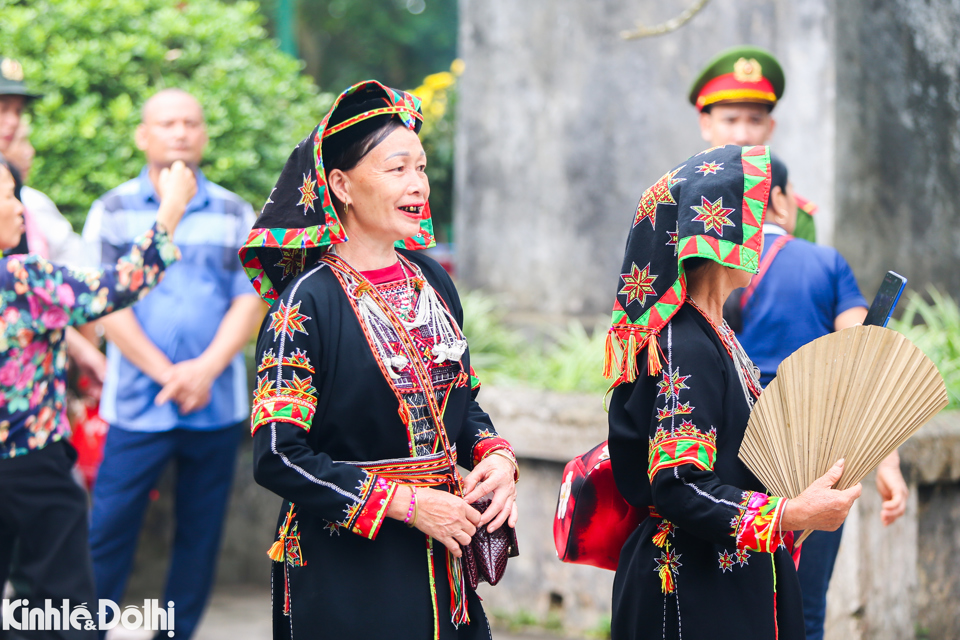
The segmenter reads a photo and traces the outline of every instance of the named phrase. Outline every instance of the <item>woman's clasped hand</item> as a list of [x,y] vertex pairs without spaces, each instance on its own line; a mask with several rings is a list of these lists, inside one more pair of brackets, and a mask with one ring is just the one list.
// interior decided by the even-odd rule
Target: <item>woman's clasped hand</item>
[[[413,489],[405,484],[399,487],[387,511],[389,517],[402,521],[406,520],[409,514],[415,513],[415,517],[410,520],[411,525],[440,542],[456,557],[462,556],[461,545],[469,545],[478,528],[485,526],[492,532],[504,524],[515,527],[517,519],[516,494],[513,465],[507,458],[497,455],[490,455],[478,464],[472,472],[464,478],[464,498],[445,491],[423,487],[417,488],[415,509],[413,509]],[[471,505],[474,501],[492,492],[491,504],[482,514]]]

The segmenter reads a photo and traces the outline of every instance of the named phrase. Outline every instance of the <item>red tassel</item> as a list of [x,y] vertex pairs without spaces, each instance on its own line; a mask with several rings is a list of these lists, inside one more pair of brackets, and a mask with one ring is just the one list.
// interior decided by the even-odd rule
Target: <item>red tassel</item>
[[665,564],[659,568],[659,575],[661,579],[662,591],[665,594],[673,593],[675,590],[675,584],[674,579],[670,570],[669,565]]
[[654,535],[652,540],[655,545],[662,548],[666,544],[668,535],[670,532],[669,528],[661,527],[658,532]]

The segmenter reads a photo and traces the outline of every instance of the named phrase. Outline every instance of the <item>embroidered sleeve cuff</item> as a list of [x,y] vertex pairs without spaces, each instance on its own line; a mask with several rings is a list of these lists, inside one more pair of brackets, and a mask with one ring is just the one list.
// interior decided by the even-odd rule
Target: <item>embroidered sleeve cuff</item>
[[[309,432],[317,404],[317,392],[312,383],[312,375],[304,375],[301,379],[295,368],[290,379],[283,378],[279,382],[281,388],[277,389],[278,384],[276,380],[271,380],[269,373],[258,377],[258,387],[254,394],[251,412],[251,435],[255,434],[259,427],[270,422],[289,422]],[[260,369],[262,372],[265,367],[263,363],[270,359],[270,364],[265,368],[276,366],[277,362],[270,349],[264,354]],[[298,351],[290,358],[283,358],[284,365],[297,366],[293,364],[295,357],[305,357]],[[305,373],[312,373],[313,369],[308,369]]]
[[367,478],[361,483],[361,500],[347,509],[347,520],[342,524],[356,534],[371,540],[375,539],[380,528],[386,516],[387,509],[397,490],[399,485],[380,476],[368,474]]
[[648,477],[651,482],[658,471],[687,464],[692,464],[702,470],[712,470],[716,459],[716,431],[702,432],[697,430],[691,422],[684,420],[680,427],[670,430],[660,427],[649,444]]
[[737,548],[760,552],[772,553],[782,544],[783,540],[780,529],[782,514],[787,501],[779,497],[770,496],[757,492],[745,492],[741,504],[743,509],[738,518],[734,522],[734,532]]
[[484,430],[480,435],[480,439],[474,446],[472,454],[472,458],[473,466],[475,466],[494,452],[497,451],[505,451],[515,458],[514,452],[511,446],[507,440]]

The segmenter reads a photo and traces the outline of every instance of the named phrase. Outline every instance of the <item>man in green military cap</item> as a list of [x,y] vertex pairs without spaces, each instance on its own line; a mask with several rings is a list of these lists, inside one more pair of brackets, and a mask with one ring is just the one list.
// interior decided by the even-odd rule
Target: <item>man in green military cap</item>
[[[768,144],[776,125],[771,112],[784,92],[785,80],[781,65],[770,52],[758,47],[744,45],[722,51],[705,66],[692,85],[688,99],[700,112],[701,136],[712,146],[731,144],[748,146]],[[816,211],[816,205],[796,195],[798,207],[797,225],[793,236],[816,242],[816,233],[813,217]]]

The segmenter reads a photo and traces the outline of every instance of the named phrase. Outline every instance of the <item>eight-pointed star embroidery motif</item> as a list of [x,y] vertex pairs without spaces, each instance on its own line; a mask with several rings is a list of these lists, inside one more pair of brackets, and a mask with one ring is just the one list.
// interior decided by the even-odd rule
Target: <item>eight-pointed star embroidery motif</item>
[[688,375],[682,377],[678,369],[669,374],[664,370],[662,374],[663,378],[658,383],[659,390],[658,395],[664,395],[667,399],[679,397],[679,392],[684,389],[690,389],[684,382],[692,376]]
[[721,572],[731,571],[732,573],[732,568],[735,561],[735,557],[725,550],[725,551],[719,553],[719,567],[721,568]]
[[275,266],[283,269],[283,278],[298,274],[303,271],[306,259],[306,252],[302,249],[281,249],[281,259],[277,262]]
[[301,198],[297,205],[298,206],[303,205],[305,216],[308,210],[314,210],[314,201],[319,198],[315,191],[316,181],[311,179],[310,174],[303,174],[303,186],[298,188],[301,194]]
[[696,168],[696,172],[704,175],[716,175],[719,171],[723,170],[723,163],[719,163],[711,161],[706,161],[697,167]]
[[271,323],[269,329],[273,331],[275,335],[274,340],[276,340],[281,333],[285,333],[292,340],[295,333],[300,332],[307,334],[303,324],[304,320],[310,320],[311,318],[298,312],[301,304],[299,301],[294,305],[288,307],[281,301],[280,301],[278,310],[271,315]]
[[672,187],[686,179],[682,178],[678,179],[674,176],[684,167],[682,166],[664,175],[653,185],[644,191],[639,202],[634,223],[634,227],[644,219],[648,217],[654,229],[656,226],[656,216],[658,204],[677,204],[670,191]]
[[652,285],[658,276],[650,273],[650,264],[646,265],[641,271],[635,263],[632,264],[630,273],[620,274],[624,284],[623,288],[618,293],[627,295],[625,307],[635,301],[639,301],[642,307],[644,305],[646,297],[657,295]]
[[736,226],[727,216],[735,210],[732,208],[723,208],[722,197],[711,203],[706,197],[701,196],[701,205],[690,207],[699,214],[692,220],[696,222],[702,222],[704,226],[704,233],[713,230],[722,235],[724,226]]

